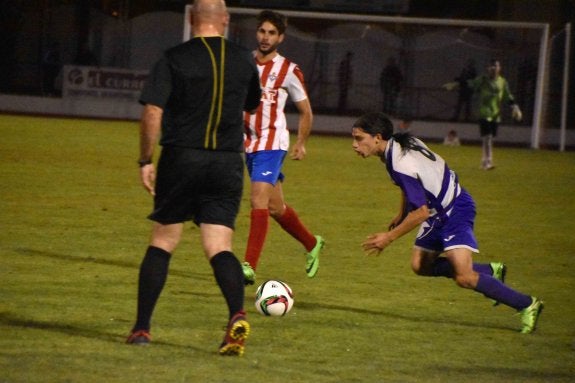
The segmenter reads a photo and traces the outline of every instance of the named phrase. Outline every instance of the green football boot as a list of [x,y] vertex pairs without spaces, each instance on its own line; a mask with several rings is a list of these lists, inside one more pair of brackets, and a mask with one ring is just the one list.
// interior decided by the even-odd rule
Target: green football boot
[[244,284],[247,285],[252,285],[255,283],[255,279],[256,277],[255,272],[251,266],[248,262],[243,262],[241,266],[242,266],[242,269],[244,277]]
[[308,253],[306,253],[306,273],[309,278],[313,278],[316,274],[318,270],[319,266],[319,256],[322,249],[325,245],[324,239],[320,236],[316,235],[315,237],[317,242],[314,248]]
[[535,297],[532,297],[532,301],[531,305],[524,309],[520,311],[522,326],[521,333],[526,334],[532,333],[536,328],[539,317],[543,309],[544,305],[542,301]]
[[[507,268],[505,264],[501,262],[492,262],[491,261],[490,266],[493,272],[492,277],[498,280],[502,283],[505,283],[505,279],[507,270]],[[493,306],[497,306],[501,303],[495,300],[492,300]]]

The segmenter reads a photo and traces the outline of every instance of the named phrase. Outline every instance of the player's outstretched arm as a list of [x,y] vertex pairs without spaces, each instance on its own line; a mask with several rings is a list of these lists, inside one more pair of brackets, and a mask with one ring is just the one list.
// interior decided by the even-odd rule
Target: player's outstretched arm
[[377,255],[394,241],[416,228],[428,218],[430,213],[426,204],[417,209],[409,212],[403,221],[397,226],[387,232],[377,233],[370,235],[362,245],[363,248],[367,255]]

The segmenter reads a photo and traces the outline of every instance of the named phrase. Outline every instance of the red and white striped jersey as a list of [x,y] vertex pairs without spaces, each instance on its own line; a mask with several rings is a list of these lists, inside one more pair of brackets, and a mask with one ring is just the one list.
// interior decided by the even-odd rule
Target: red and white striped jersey
[[279,54],[271,60],[265,63],[261,63],[256,60],[262,89],[262,95],[260,104],[255,114],[244,113],[244,139],[245,152],[250,153],[265,150],[289,150],[289,134],[284,110],[288,96],[294,102],[305,100],[307,96],[303,74],[299,67]]

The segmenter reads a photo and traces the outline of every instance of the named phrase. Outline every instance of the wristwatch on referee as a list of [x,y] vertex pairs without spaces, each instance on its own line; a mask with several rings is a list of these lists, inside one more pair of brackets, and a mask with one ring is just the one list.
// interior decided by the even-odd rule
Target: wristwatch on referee
[[154,162],[150,159],[146,159],[144,160],[138,160],[137,162],[140,168],[153,163]]

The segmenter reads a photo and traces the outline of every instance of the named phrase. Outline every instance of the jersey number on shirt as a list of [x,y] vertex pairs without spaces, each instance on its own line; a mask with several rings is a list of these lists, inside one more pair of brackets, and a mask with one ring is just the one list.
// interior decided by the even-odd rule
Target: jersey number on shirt
[[407,147],[411,150],[418,151],[424,156],[432,161],[436,161],[436,158],[434,154],[428,149],[423,147],[412,141],[410,141]]

